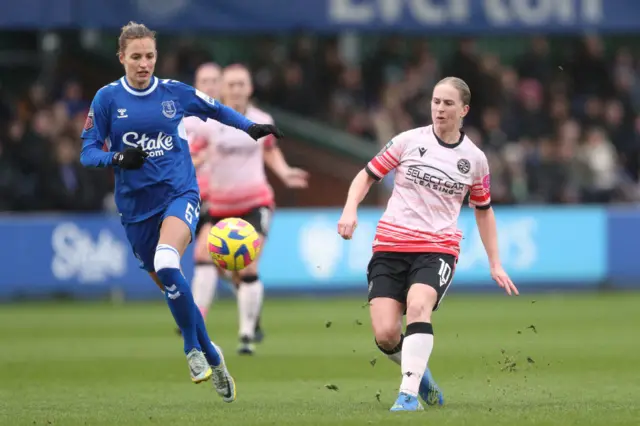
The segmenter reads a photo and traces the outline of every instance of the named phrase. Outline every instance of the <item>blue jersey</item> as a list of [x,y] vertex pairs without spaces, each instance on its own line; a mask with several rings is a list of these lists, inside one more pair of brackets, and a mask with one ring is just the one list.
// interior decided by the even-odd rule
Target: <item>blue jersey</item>
[[[149,154],[142,168],[135,170],[126,170],[115,166],[115,201],[124,223],[140,222],[164,210],[176,198],[190,191],[198,191],[196,176],[189,150],[183,117],[192,115],[204,120],[211,118],[245,131],[254,123],[193,87],[174,80],[162,80],[152,76],[149,87],[142,90],[131,87],[124,77],[98,90],[93,100],[82,135],[84,141],[81,161],[85,166],[104,167],[111,166],[114,153],[130,148],[140,147]],[[101,150],[106,143],[108,152]]]

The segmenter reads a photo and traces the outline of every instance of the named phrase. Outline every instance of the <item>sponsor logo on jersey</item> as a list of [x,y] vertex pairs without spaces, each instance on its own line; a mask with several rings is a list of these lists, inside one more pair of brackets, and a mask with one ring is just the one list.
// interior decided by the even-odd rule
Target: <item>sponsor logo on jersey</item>
[[141,135],[136,132],[128,132],[123,135],[122,141],[126,145],[135,148],[139,147],[144,151],[149,153],[149,157],[154,157],[163,156],[165,152],[173,149],[174,145],[173,137],[162,132],[150,135],[144,134]]
[[417,185],[442,193],[453,195],[460,195],[465,194],[468,186],[464,183],[458,182],[441,170],[425,165],[409,166],[405,176],[407,180]]
[[238,146],[226,146],[221,144],[217,145],[215,149],[219,155],[226,156],[249,156],[254,155],[257,150],[262,149],[259,144],[254,143]]

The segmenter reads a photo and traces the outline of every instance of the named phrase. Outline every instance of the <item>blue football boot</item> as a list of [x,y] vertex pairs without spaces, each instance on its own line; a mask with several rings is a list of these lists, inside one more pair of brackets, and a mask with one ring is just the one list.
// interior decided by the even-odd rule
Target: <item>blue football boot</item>
[[420,383],[419,392],[419,396],[423,399],[426,404],[430,406],[437,405],[444,405],[444,400],[443,395],[441,391],[437,385],[428,367],[427,368],[423,376]]
[[417,397],[401,392],[398,396],[396,401],[390,410],[391,412],[404,411],[420,411],[425,410]]

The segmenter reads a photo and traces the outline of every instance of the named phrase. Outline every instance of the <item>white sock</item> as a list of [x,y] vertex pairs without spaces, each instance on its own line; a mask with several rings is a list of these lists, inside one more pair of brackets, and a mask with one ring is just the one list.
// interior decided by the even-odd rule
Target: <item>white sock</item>
[[251,314],[252,328],[255,330],[258,320],[260,317],[262,309],[264,297],[264,287],[263,283],[259,280],[258,280],[249,286],[253,287],[252,291],[252,305]]
[[194,268],[194,275],[192,281],[192,293],[196,304],[204,317],[207,313],[214,299],[217,286],[218,274],[216,267],[212,264],[196,264]]
[[417,396],[421,379],[427,367],[428,361],[433,348],[434,338],[432,333],[420,332],[411,331],[419,327],[423,328],[427,326],[431,329],[431,324],[427,323],[414,323],[409,325],[403,342],[401,368],[403,376],[399,391],[413,396]]
[[249,315],[251,310],[251,286],[241,282],[237,291],[237,297],[239,320],[239,334],[241,337],[246,336],[253,339],[254,333],[253,329],[251,326],[251,320]]
[[246,336],[253,339],[255,332],[255,328],[262,306],[264,292],[264,288],[261,281],[257,280],[250,283],[242,282],[239,287],[237,294],[239,314],[240,336]]
[[402,350],[398,352],[393,354],[388,354],[387,357],[392,361],[398,365],[400,366],[401,365],[402,355]]

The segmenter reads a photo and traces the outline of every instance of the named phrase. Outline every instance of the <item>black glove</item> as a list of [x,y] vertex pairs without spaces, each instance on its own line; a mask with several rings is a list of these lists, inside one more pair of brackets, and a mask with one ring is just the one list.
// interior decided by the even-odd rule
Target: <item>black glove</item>
[[124,169],[131,170],[136,169],[140,169],[143,165],[145,160],[149,155],[147,152],[143,151],[141,147],[138,146],[137,148],[128,148],[122,152],[115,153],[112,161],[114,165],[116,165]]
[[257,140],[268,135],[273,134],[277,138],[281,138],[285,135],[275,126],[270,124],[252,124],[246,132],[255,140]]

